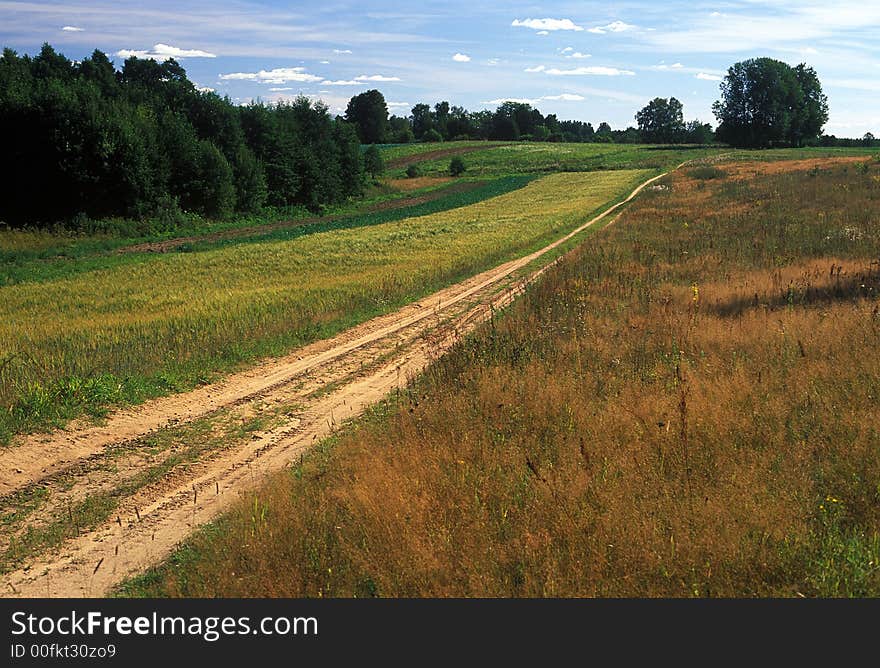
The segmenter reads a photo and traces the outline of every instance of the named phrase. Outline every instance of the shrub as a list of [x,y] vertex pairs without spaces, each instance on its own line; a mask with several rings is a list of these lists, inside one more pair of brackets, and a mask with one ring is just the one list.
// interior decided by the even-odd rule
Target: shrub
[[695,179],[705,180],[720,179],[727,176],[726,172],[714,166],[705,165],[703,166],[695,167],[687,172],[688,176]]
[[384,162],[378,149],[375,145],[371,145],[366,150],[364,154],[364,171],[370,174],[370,176],[374,179],[384,171]]
[[423,136],[423,141],[431,143],[436,142],[442,142],[443,140],[442,136],[437,130],[432,128],[425,132]]
[[466,171],[466,167],[464,161],[458,156],[454,156],[450,162],[449,169],[449,173],[453,176],[458,176],[462,174]]
[[410,164],[406,169],[406,176],[409,178],[416,178],[420,176],[420,170],[417,164]]

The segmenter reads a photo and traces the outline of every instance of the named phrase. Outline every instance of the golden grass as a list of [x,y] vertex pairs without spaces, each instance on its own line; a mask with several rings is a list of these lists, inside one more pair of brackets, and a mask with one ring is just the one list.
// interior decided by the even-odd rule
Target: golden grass
[[724,178],[706,185],[681,174],[665,181],[671,190],[647,192],[608,232],[583,245],[509,311],[455,348],[385,412],[354,426],[330,448],[256,493],[211,530],[196,537],[166,565],[125,589],[143,595],[226,596],[859,596],[880,594],[880,319],[877,300],[880,196],[876,167],[864,172],[840,164],[819,175],[781,170],[732,187]]

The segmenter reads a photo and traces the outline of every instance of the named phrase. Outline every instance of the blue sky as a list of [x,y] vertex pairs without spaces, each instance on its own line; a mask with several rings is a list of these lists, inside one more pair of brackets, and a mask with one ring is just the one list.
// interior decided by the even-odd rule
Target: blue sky
[[749,57],[771,56],[793,64],[805,62],[816,68],[830,101],[831,117],[825,131],[840,136],[880,135],[880,3],[876,0],[681,1],[573,2],[546,3],[433,1],[390,2],[330,0],[314,1],[129,0],[0,0],[0,44],[33,54],[45,40],[75,60],[100,47],[120,65],[126,54],[174,56],[185,66],[192,81],[239,101],[288,99],[300,94],[324,100],[339,114],[351,96],[373,87],[383,91],[393,113],[406,114],[415,103],[445,100],[471,109],[492,108],[505,99],[525,100],[562,118],[609,122],[615,129],[634,124],[633,113],[654,96],[676,96],[685,104],[685,116],[714,123],[710,105],[718,96],[718,81],[732,63]]

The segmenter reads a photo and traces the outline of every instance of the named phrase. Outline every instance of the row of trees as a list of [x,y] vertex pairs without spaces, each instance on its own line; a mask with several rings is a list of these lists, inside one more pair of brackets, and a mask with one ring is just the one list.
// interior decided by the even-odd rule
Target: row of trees
[[[423,103],[415,105],[407,117],[389,115],[385,98],[379,90],[370,90],[350,98],[344,118],[355,126],[360,140],[366,144],[425,142],[472,139],[477,140],[576,142],[636,143],[650,141],[642,130],[632,127],[622,130],[614,130],[604,121],[596,129],[590,122],[561,120],[554,114],[545,115],[528,103],[509,101],[504,102],[493,111],[485,110],[472,112],[444,101],[431,106]],[[713,139],[711,126],[695,121],[682,125],[669,142],[708,143]]]
[[431,107],[427,104],[417,104],[408,117],[389,116],[384,97],[375,89],[351,98],[345,118],[355,125],[362,142],[371,143],[475,139],[637,143],[709,143],[715,140],[741,147],[800,146],[807,144],[841,145],[847,142],[873,146],[874,138],[869,132],[860,140],[842,140],[821,136],[822,129],[828,118],[828,105],[816,72],[804,64],[793,67],[772,58],[756,58],[737,63],[730,68],[721,85],[722,98],[712,106],[719,123],[716,134],[710,125],[696,120],[685,123],[682,103],[674,97],[653,99],[634,116],[638,126],[616,131],[603,121],[596,130],[591,124],[578,121],[560,121],[554,114],[545,115],[527,103],[506,101],[494,111],[471,112],[443,101]]
[[6,49],[0,59],[0,144],[4,148],[0,171],[0,219],[11,224],[46,224],[84,214],[92,218],[119,216],[140,217],[171,208],[220,217],[233,211],[256,211],[267,205],[302,205],[314,208],[361,193],[364,179],[360,144],[353,126],[331,117],[326,107],[302,97],[291,104],[269,106],[257,103],[241,107],[213,93],[198,91],[178,62],[131,58],[118,70],[101,50],[76,64],[46,45],[34,58]]

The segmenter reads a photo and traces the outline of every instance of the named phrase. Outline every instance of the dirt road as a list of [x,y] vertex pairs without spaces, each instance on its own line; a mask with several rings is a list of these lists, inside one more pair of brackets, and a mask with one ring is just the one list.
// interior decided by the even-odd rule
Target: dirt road
[[[524,275],[526,267],[625,204],[662,174],[641,184],[630,196],[541,250],[487,271],[386,316],[373,319],[328,340],[317,342],[284,358],[267,361],[224,381],[118,412],[100,426],[79,425],[48,435],[27,437],[22,444],[0,452],[0,517],[22,512],[26,499],[45,498],[3,541],[3,549],[23,543],[32,527],[58,526],[72,506],[98,497],[116,499],[111,515],[92,528],[76,532],[57,549],[23,560],[29,565],[4,574],[3,595],[38,597],[102,596],[123,579],[164,558],[196,527],[209,521],[268,475],[294,463],[311,445],[332,432],[341,421],[357,415],[418,372],[496,310],[503,307],[550,265]],[[184,461],[179,453],[171,466],[157,443],[183,429],[178,441],[191,443],[204,430],[218,429],[217,441],[231,443],[226,447],[206,448],[204,456]],[[231,426],[246,427],[255,416],[270,416],[244,437]],[[165,467],[163,475],[151,476],[158,463]],[[238,434],[223,441],[221,434]]]

